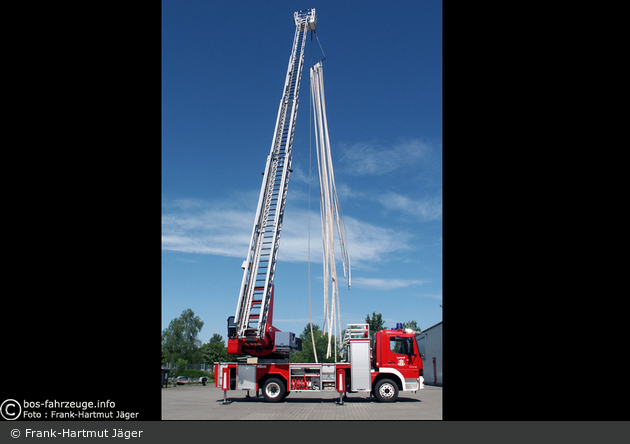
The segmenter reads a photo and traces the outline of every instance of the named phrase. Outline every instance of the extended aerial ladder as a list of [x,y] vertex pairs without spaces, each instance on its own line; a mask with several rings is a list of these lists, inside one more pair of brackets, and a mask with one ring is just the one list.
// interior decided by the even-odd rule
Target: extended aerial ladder
[[283,332],[272,326],[274,288],[273,283],[291,167],[291,152],[298,108],[298,98],[303,67],[305,43],[308,31],[316,28],[317,16],[314,8],[294,12],[294,22],[296,27],[292,50],[289,60],[282,98],[280,102],[271,148],[266,164],[247,257],[242,266],[244,271],[235,315],[228,318],[228,354],[249,354],[253,356],[279,356],[288,355],[290,349],[299,347],[299,337],[296,341],[293,333]]

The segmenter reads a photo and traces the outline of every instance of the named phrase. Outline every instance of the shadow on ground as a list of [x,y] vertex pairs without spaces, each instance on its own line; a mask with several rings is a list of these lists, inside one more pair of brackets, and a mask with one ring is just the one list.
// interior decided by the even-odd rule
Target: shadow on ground
[[[304,398],[297,395],[293,397],[289,395],[282,401],[280,401],[276,404],[311,404],[330,403],[339,404],[339,398]],[[236,403],[267,403],[262,395],[261,396],[241,397],[227,397],[227,404]],[[381,404],[373,397],[348,397],[343,400],[344,404],[348,403],[349,404],[359,403]],[[422,402],[420,399],[408,398],[400,395],[399,398],[394,402],[403,403],[418,403]],[[224,403],[223,399],[220,399],[215,402]]]

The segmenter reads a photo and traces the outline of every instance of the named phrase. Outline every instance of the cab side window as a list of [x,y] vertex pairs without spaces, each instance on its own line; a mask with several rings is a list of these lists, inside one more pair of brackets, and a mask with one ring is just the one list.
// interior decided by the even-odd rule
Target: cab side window
[[408,338],[390,338],[390,351],[393,353],[406,355],[410,353],[414,349],[410,346],[410,342]]

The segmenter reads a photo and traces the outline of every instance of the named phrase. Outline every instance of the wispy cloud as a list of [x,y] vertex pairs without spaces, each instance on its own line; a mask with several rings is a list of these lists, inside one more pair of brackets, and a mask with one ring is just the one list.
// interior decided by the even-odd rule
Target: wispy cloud
[[419,295],[419,297],[423,298],[427,298],[437,300],[442,300],[443,298],[442,294],[436,294],[424,293]]
[[387,209],[401,212],[412,216],[422,221],[440,219],[442,215],[442,203],[440,195],[423,199],[415,199],[393,192],[389,192],[375,196],[377,201]]
[[[438,146],[415,139],[402,139],[389,144],[374,141],[342,145],[340,161],[345,176],[365,176],[371,181],[349,186],[347,182],[340,183],[337,188],[341,200],[370,200],[379,204],[388,212],[395,212],[408,219],[412,217],[414,221],[423,222],[440,219],[442,215],[441,172],[441,151]],[[387,190],[382,185],[382,180],[377,177],[387,175],[393,178],[391,182],[387,182]]]
[[389,145],[374,141],[372,142],[362,142],[350,145],[348,144],[342,145],[342,154],[340,160],[345,167],[345,172],[349,174],[358,176],[367,175],[381,175],[386,174],[398,169],[415,165],[420,161],[428,156],[430,152],[430,147],[425,143],[416,139],[405,139]]
[[349,249],[351,261],[353,265],[365,262],[378,262],[385,259],[388,259],[391,254],[409,250],[413,236],[409,233],[404,231],[381,227],[352,218],[344,217],[345,224],[348,237]]
[[375,290],[390,290],[428,283],[430,281],[420,280],[398,279],[367,278],[361,277],[355,277],[352,281],[353,285],[359,288]]
[[162,249],[189,253],[212,254],[233,257],[240,257],[246,254],[249,243],[253,218],[253,212],[239,206],[238,200],[219,202],[210,202],[198,199],[180,199],[163,203],[162,228]]
[[397,212],[405,216],[411,216],[417,222],[423,222],[442,219],[442,200],[441,193],[432,195],[427,195],[422,198],[415,198],[392,191],[384,192],[364,192],[350,187],[346,184],[340,184],[337,188],[339,197],[343,200],[352,200],[355,202],[361,200],[368,200],[380,204],[383,208],[389,212]]
[[[249,244],[254,216],[254,211],[247,208],[250,204],[244,205],[244,199],[235,198],[230,200],[214,201],[206,201],[195,199],[184,199],[167,202],[163,205],[162,230],[162,250],[245,258]],[[350,217],[345,216],[345,222],[351,263],[353,268],[359,268],[367,264],[386,260],[394,253],[409,250],[413,236],[408,232],[382,227]],[[293,262],[306,262],[308,258],[308,224],[309,212],[302,208],[292,208],[291,212],[287,212],[284,219],[278,260]],[[322,261],[321,225],[318,212],[311,212],[311,236],[310,240],[311,252],[310,257],[312,262],[318,263]]]

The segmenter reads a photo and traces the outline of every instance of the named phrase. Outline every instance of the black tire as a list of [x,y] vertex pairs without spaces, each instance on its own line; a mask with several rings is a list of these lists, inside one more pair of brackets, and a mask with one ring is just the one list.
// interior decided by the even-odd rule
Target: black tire
[[379,402],[394,402],[398,397],[399,392],[397,384],[393,381],[389,379],[382,379],[375,384],[374,390],[374,394],[376,398]]
[[286,388],[284,383],[281,379],[275,378],[270,378],[264,383],[262,392],[264,397],[267,402],[277,402],[282,400],[286,395]]

